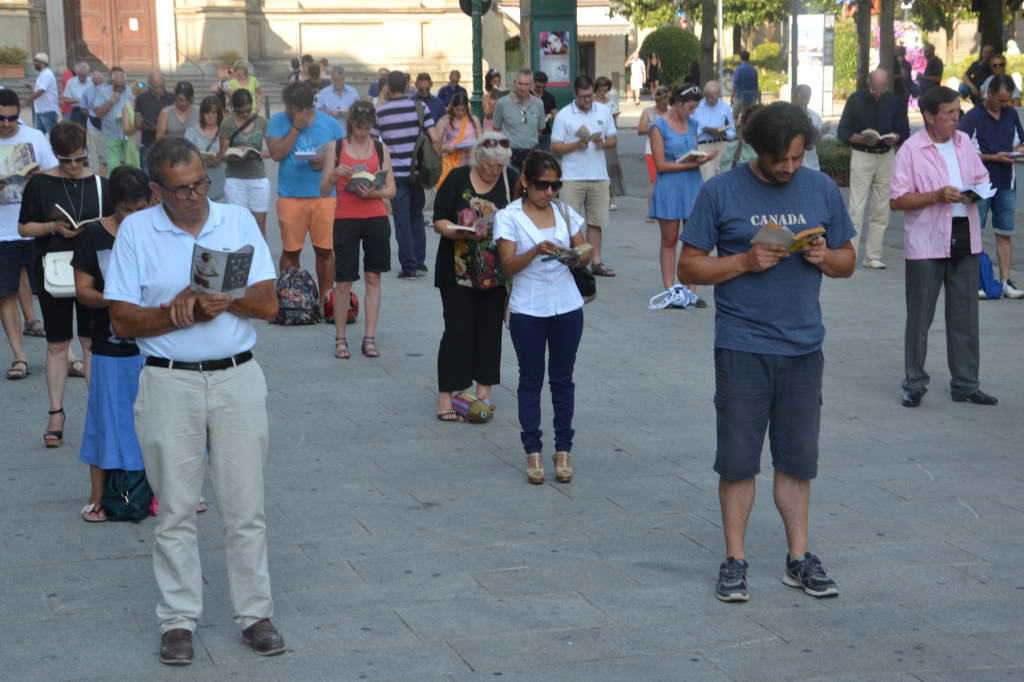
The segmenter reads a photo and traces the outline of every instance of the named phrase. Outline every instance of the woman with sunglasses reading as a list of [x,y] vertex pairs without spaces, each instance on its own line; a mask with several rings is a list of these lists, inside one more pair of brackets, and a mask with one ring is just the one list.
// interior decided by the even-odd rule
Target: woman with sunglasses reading
[[[73,251],[81,230],[74,227],[55,209],[59,204],[78,225],[113,213],[109,204],[106,179],[96,180],[95,174],[84,165],[86,158],[86,130],[77,123],[61,122],[50,132],[50,145],[59,162],[56,168],[33,175],[24,189],[19,218],[19,233],[23,236],[36,238],[36,246],[40,254]],[[50,408],[49,419],[43,439],[45,447],[54,448],[63,445],[64,412],[63,401],[68,371],[67,355],[75,329],[74,321],[77,316],[77,331],[83,354],[85,375],[88,381],[93,315],[91,309],[73,297],[57,298],[42,288],[38,297],[48,342],[45,369]],[[44,281],[42,254],[35,264],[37,281]]]
[[[269,152],[265,147],[265,140],[269,122],[254,111],[252,93],[247,89],[241,88],[234,91],[231,96],[232,113],[224,118],[220,127],[220,156],[226,164],[224,189],[227,202],[247,208],[253,214],[262,235],[266,238],[266,219],[271,197],[271,184],[266,172],[264,160],[269,157]],[[229,149],[239,150],[238,153],[227,154]]]
[[[705,155],[697,157],[687,157],[688,152],[697,152],[697,139],[698,125],[692,114],[702,97],[700,88],[695,85],[684,84],[673,89],[669,98],[669,110],[666,115],[654,122],[649,133],[653,160],[657,172],[650,207],[650,216],[658,220],[661,232],[660,267],[666,294],[673,292],[676,277],[677,251],[682,223],[686,221],[702,183],[700,168],[704,163],[714,162],[719,150],[712,150]],[[681,290],[682,296],[671,296],[671,304],[676,307],[706,307],[706,303],[697,297],[695,287],[690,287],[691,296],[687,296],[685,290]]]
[[453,169],[439,189],[434,204],[434,229],[442,238],[439,243],[435,265],[435,284],[441,296],[445,327],[438,353],[438,391],[436,414],[439,420],[449,422],[459,421],[452,400],[453,394],[466,388],[476,381],[476,396],[490,403],[492,386],[500,382],[501,343],[507,280],[497,256],[495,243],[492,238],[492,222],[498,210],[506,207],[515,191],[516,173],[508,168],[512,155],[508,138],[501,132],[485,132],[472,150],[473,166]]
[[587,244],[582,229],[586,222],[578,213],[555,198],[562,186],[560,164],[551,153],[534,150],[525,158],[519,184],[522,196],[496,215],[494,233],[504,274],[514,277],[509,304],[510,315],[509,328],[519,362],[520,376],[517,394],[522,443],[527,454],[526,475],[531,484],[543,483],[545,474],[542,453],[540,400],[547,354],[549,384],[554,412],[555,447],[554,462],[556,481],[569,483],[573,475],[571,460],[574,405],[573,368],[583,328],[583,302],[570,268],[586,266],[590,251],[579,254],[570,250]]

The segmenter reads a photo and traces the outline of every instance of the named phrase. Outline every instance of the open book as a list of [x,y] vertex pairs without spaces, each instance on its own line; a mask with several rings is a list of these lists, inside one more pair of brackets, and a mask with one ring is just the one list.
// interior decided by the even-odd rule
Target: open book
[[360,165],[351,176],[344,189],[349,192],[354,192],[355,188],[360,187],[364,187],[368,189],[383,189],[389,172],[385,169],[378,170],[375,174],[368,171],[365,166]]
[[30,173],[35,170],[39,169],[39,164],[35,162],[31,162],[24,165],[10,173],[0,177],[0,182],[9,185],[20,185],[26,182]]
[[961,193],[964,195],[966,203],[975,203],[980,200],[989,198],[995,195],[996,190],[990,182],[985,184],[973,185],[961,189]]
[[589,243],[586,242],[577,247],[556,247],[555,254],[542,257],[541,261],[548,261],[556,259],[561,262],[567,264],[571,264],[576,262],[583,256],[591,251],[594,247]]
[[477,234],[482,234],[488,232],[492,229],[496,213],[487,213],[476,220],[472,226],[461,225],[453,223],[450,225],[451,229],[469,232]]
[[332,140],[321,145],[314,150],[307,149],[294,151],[295,158],[299,160],[305,160],[309,161],[322,159],[326,155],[327,147],[335,142]]
[[726,134],[729,129],[729,125],[724,125],[726,126],[714,127],[709,126],[701,128],[701,132],[709,135],[713,137],[720,137]]
[[763,243],[776,244],[784,247],[790,252],[796,251],[809,243],[819,236],[825,236],[826,228],[820,226],[803,230],[795,234],[788,229],[773,222],[768,222],[759,230],[751,240],[751,244]]
[[675,159],[674,163],[681,163],[695,161],[699,161],[710,155],[706,152],[694,149],[684,154]]
[[490,91],[491,97],[494,101],[510,94],[511,89],[502,89],[497,87]]
[[588,142],[599,143],[603,137],[603,133],[601,132],[592,133],[585,125],[581,125],[579,129],[575,132],[575,136],[581,141]]
[[224,158],[236,160],[257,159],[262,158],[261,152],[254,148],[245,146],[243,147],[229,147],[224,153]]
[[235,251],[218,251],[205,248],[196,243],[193,250],[190,283],[191,289],[196,292],[209,294],[218,293],[226,293],[235,298],[244,297],[255,248],[251,245],[246,245]]
[[100,219],[100,217],[85,217],[76,221],[66,209],[58,204],[54,204],[53,208],[50,213],[50,219],[69,223],[69,229],[78,231],[82,226]]
[[884,141],[895,141],[898,136],[894,133],[881,134],[876,130],[872,128],[861,130],[861,135],[868,137],[872,137]]

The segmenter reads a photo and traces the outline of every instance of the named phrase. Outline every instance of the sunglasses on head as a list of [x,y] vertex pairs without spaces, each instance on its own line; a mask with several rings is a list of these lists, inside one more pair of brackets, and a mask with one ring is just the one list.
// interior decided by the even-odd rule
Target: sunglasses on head
[[81,155],[72,157],[58,156],[56,157],[60,164],[83,163],[88,159],[88,155]]
[[683,89],[679,92],[680,96],[684,96],[692,94],[700,94],[701,91],[699,87],[694,85],[687,88]]
[[561,180],[553,181],[537,180],[532,183],[533,187],[543,192],[550,189],[558,193],[564,184]]
[[494,148],[500,145],[501,147],[506,148],[510,148],[510,140],[503,138],[499,139],[487,139],[482,141],[481,144],[484,148]]

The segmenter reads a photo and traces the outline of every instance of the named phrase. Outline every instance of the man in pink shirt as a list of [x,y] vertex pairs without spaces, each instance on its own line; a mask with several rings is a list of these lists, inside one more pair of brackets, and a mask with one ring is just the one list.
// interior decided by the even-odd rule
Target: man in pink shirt
[[928,335],[940,289],[945,291],[945,313],[948,363],[952,377],[951,394],[953,400],[995,406],[997,399],[979,390],[979,333],[977,287],[981,239],[978,209],[964,192],[967,188],[978,185],[989,187],[989,176],[968,136],[957,129],[960,108],[958,92],[941,85],[929,90],[918,100],[926,127],[912,135],[901,148],[895,159],[890,192],[891,209],[905,211],[905,235],[904,239],[906,303],[904,407],[917,407],[926,391],[929,377],[924,368]]

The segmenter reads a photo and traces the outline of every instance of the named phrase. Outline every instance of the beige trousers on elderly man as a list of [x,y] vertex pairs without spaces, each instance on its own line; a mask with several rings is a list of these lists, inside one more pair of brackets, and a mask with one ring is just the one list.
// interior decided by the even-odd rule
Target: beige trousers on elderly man
[[875,259],[881,260],[884,234],[890,218],[890,187],[895,153],[892,149],[882,154],[873,154],[852,149],[850,165],[849,209],[850,219],[859,234],[853,240],[854,249],[858,249],[860,237],[865,232],[862,228],[866,205],[870,200],[868,226],[866,232],[866,249],[864,262]]
[[179,627],[194,631],[202,612],[203,583],[197,539],[196,509],[208,460],[218,508],[223,520],[227,573],[235,622],[243,629],[273,615],[267,554],[263,467],[268,452],[268,421],[266,407],[266,383],[260,365],[254,359],[233,368],[206,372],[144,366],[134,409],[136,429],[149,482],[159,500],[153,551],[154,573],[162,596],[156,609],[162,633]]

